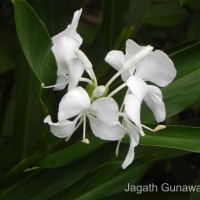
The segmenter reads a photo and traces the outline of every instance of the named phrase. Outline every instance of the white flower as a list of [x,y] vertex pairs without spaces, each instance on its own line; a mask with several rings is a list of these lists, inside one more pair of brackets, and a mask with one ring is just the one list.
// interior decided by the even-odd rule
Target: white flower
[[142,129],[143,124],[142,126],[140,119],[140,113],[142,101],[144,100],[149,108],[151,109],[154,115],[157,122],[161,122],[165,120],[166,114],[164,102],[162,100],[162,94],[159,88],[155,86],[149,85],[146,84],[143,80],[138,77],[134,76],[133,76],[128,79],[126,83],[130,91],[125,97],[124,103],[125,107],[125,111],[130,120],[134,122],[138,129],[141,135],[145,135]]
[[[88,117],[92,131],[94,135],[102,139],[107,140],[120,140],[124,136],[125,132],[124,127],[119,123],[118,118],[119,117],[118,110],[118,106],[114,99],[110,98],[101,98],[91,103],[88,95],[86,91],[81,87],[77,87],[69,91],[62,99],[59,105],[58,120],[57,124],[52,122],[50,116],[47,116],[43,122],[50,124],[51,131],[54,135],[61,138],[70,137],[73,133],[80,125],[83,121],[83,142],[88,143],[88,141],[85,136],[86,132],[86,117]],[[71,119],[75,117],[72,121]]]
[[[173,80],[176,75],[176,71],[173,63],[169,57],[162,51],[158,50],[154,50],[156,51],[150,51],[146,57],[141,60],[137,64],[133,63],[131,68],[123,72],[121,76],[122,76],[122,80],[126,82],[130,76],[134,75],[138,77],[139,77],[145,81],[149,81],[154,83],[162,87],[166,86],[167,85]],[[129,39],[126,43],[126,54],[125,54],[121,51],[114,50],[109,52],[104,60],[114,68],[119,71],[128,65],[131,65],[131,61],[134,56],[135,55],[143,49],[146,48],[138,45],[133,41]]]
[[69,84],[68,88],[70,89],[76,86],[78,83],[82,75],[84,70],[83,63],[80,59],[78,59],[75,52],[77,51],[82,43],[82,39],[81,37],[76,31],[82,10],[82,8],[74,13],[74,16],[71,24],[62,32],[52,37],[53,44],[52,49],[53,52],[55,56],[58,68],[57,73],[57,80],[56,85],[53,90],[60,90],[64,88],[67,84]]
[[133,162],[135,155],[134,151],[135,147],[139,144],[139,134],[136,128],[133,124],[133,123],[130,122],[126,116],[124,116],[123,121],[123,125],[126,127],[127,133],[128,134],[130,139],[130,143],[129,150],[125,159],[122,165],[123,170],[124,169]]

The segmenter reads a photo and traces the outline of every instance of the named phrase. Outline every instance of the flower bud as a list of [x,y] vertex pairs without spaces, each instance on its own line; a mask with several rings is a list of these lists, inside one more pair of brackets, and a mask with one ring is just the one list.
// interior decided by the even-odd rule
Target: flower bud
[[98,86],[93,92],[93,96],[95,97],[99,97],[104,96],[107,90],[105,86],[101,85],[103,86]]

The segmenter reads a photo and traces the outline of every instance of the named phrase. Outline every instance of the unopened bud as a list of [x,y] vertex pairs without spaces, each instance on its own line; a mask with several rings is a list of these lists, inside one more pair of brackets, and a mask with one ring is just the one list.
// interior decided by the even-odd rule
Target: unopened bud
[[99,97],[103,96],[106,90],[106,87],[102,85],[103,86],[98,86],[93,92],[93,96],[95,97]]

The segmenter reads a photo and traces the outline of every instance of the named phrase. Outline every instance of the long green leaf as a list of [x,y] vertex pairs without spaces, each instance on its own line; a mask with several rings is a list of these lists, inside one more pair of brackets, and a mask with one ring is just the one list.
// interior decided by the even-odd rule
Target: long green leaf
[[23,0],[13,0],[14,9],[15,15],[15,19],[18,36],[24,53],[31,67],[38,79],[42,82],[46,84],[54,84],[56,73],[56,65],[55,60],[53,54],[51,50],[52,43],[48,33],[44,25],[36,14],[30,6]]
[[88,145],[84,144],[79,141],[73,144],[67,148],[56,152],[50,155],[39,161],[38,166],[44,168],[51,168],[60,167],[69,164],[74,161],[86,156],[90,154],[98,149],[102,148],[106,143],[106,142],[94,137],[95,136],[89,136],[88,139],[90,140],[90,144]]
[[[55,84],[56,74],[56,64],[54,56],[51,50],[52,43],[48,33],[44,25],[36,14],[30,6],[23,0],[13,0],[15,19],[16,27],[21,47],[31,68],[40,82],[40,84],[43,83],[46,85],[51,85]],[[54,114],[55,112],[54,98],[52,90],[43,89],[39,95],[41,89],[38,89],[38,97],[41,95],[45,111]]]
[[52,197],[51,199],[58,199],[63,200],[67,198],[67,199],[71,200],[75,199],[80,200],[92,200],[103,199],[117,192],[122,191],[127,187],[127,183],[136,183],[146,172],[151,166],[152,164],[152,160],[150,159],[143,158],[143,159],[135,161],[134,165],[129,168],[125,170],[124,170],[119,167],[121,162],[113,162],[107,163],[94,171],[83,179],[83,180],[73,186],[64,192],[62,192],[62,193]]
[[193,152],[197,152],[200,153],[200,128],[196,128],[180,126],[168,126],[167,128],[155,133],[150,132],[146,131],[147,135],[143,137],[141,137],[140,142],[140,144],[151,146],[156,146],[172,148],[180,149],[189,151]]

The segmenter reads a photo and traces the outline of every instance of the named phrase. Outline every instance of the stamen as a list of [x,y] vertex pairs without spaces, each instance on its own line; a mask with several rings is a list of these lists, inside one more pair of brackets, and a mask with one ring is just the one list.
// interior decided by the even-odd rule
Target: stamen
[[114,95],[122,89],[128,85],[125,83],[123,84],[117,88],[108,95],[108,97],[112,97]]
[[90,144],[90,142],[86,137],[85,139],[80,142],[87,144]]
[[93,85],[93,83],[90,79],[84,78],[82,78],[81,76],[80,81],[89,83],[89,84]]
[[132,68],[133,67],[144,58],[153,50],[153,49],[154,48],[149,45],[147,46],[141,50],[131,58],[123,65],[122,69],[117,72],[108,82],[106,85],[106,87],[109,87],[112,82],[119,76],[124,72]]
[[115,155],[117,157],[119,153],[119,149],[121,141],[122,140],[119,140],[116,148]]
[[155,132],[154,129],[152,129],[142,124],[141,125],[142,127],[147,129],[148,130],[153,131],[151,132]]
[[52,88],[59,86],[61,86],[67,84],[68,84],[68,82],[64,82],[62,83],[49,86],[45,86],[45,84],[43,83],[41,83],[41,87],[45,89]]
[[158,126],[154,128],[154,132],[156,132],[160,130],[165,129],[167,127],[164,125],[158,125]]
[[81,142],[86,144],[90,144],[90,142],[86,137],[86,116],[84,113],[83,120],[83,140]]
[[76,56],[82,60],[86,69],[89,70],[93,69],[92,68],[92,64],[91,63],[85,54],[80,50],[76,50],[75,52]]

